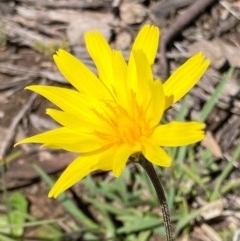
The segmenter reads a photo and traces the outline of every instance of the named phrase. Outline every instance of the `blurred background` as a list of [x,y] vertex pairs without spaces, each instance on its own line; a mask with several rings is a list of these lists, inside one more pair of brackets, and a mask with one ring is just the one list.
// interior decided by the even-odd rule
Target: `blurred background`
[[32,83],[71,87],[60,74],[53,62],[52,55],[58,48],[64,48],[78,57],[94,71],[95,67],[87,53],[84,42],[84,33],[88,30],[98,30],[103,33],[113,48],[122,50],[127,59],[132,42],[141,26],[147,23],[155,24],[161,28],[160,47],[154,67],[154,75],[164,81],[170,73],[196,52],[201,51],[211,60],[211,66],[201,80],[182,101],[174,105],[165,115],[165,120],[197,120],[207,123],[206,139],[199,145],[168,149],[174,160],[173,166],[167,169],[155,168],[164,186],[172,218],[176,240],[185,241],[240,241],[240,62],[240,1],[236,0],[105,0],[0,0],[0,169],[0,241],[20,240],[27,241],[64,241],[91,240],[150,241],[165,240],[161,212],[156,195],[144,171],[137,165],[130,163],[120,178],[114,179],[111,173],[95,173],[77,184],[56,200],[47,197],[50,187],[64,169],[78,154],[57,150],[50,150],[34,145],[23,145],[13,149],[14,142],[26,137],[58,126],[45,113],[45,108],[51,106],[49,102],[23,88]]

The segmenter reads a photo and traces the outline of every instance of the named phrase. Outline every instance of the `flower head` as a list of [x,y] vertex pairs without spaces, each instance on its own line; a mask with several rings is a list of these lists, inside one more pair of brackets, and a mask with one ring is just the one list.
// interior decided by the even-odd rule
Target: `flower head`
[[65,150],[80,153],[78,157],[68,166],[50,191],[49,197],[55,197],[91,172],[98,170],[112,171],[116,178],[120,175],[130,156],[136,153],[142,153],[146,159],[157,165],[166,167],[171,165],[171,159],[162,147],[169,146],[180,146],[194,143],[204,139],[204,124],[196,122],[171,122],[167,124],[160,123],[164,111],[188,92],[201,77],[209,65],[209,61],[205,59],[202,53],[196,54],[175,71],[164,84],[159,80],[153,78],[152,67],[157,51],[160,32],[156,26],[145,25],[140,31],[133,45],[128,62],[125,61],[121,52],[111,49],[104,37],[98,31],[86,32],[85,39],[87,49],[97,68],[98,77],[80,61],[69,53],[61,49],[53,56],[55,62],[63,76],[70,82],[75,90],[50,86],[30,86],[26,88],[43,96],[55,104],[60,109],[47,109],[46,113],[59,123],[61,127],[22,140],[16,144],[29,143],[41,143],[45,146],[60,148]]

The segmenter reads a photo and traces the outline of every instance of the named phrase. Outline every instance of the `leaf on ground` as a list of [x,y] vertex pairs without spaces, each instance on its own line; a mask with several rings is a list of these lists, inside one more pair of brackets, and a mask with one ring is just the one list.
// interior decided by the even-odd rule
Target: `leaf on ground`
[[71,45],[84,44],[84,35],[87,31],[91,30],[89,31],[97,30],[103,34],[108,41],[111,37],[111,27],[110,27],[113,20],[112,14],[102,13],[97,13],[89,12],[85,11],[80,14],[73,14],[70,18],[72,19],[71,20],[67,29],[67,36],[69,41]]
[[235,46],[232,44],[231,44],[219,39],[218,42],[221,48],[224,55],[228,61],[230,65],[231,66],[240,68],[240,50],[239,46]]
[[188,49],[191,54],[192,55],[200,51],[204,53],[205,54],[207,58],[209,58],[211,62],[211,66],[212,66],[217,69],[219,69],[224,65],[226,61],[226,57],[223,52],[220,44],[218,39],[215,39],[211,41],[203,40],[198,41],[189,46],[189,49]]
[[217,38],[210,41],[205,40],[201,40],[196,42],[189,46],[189,50],[191,54],[201,51],[211,60],[211,64],[214,68],[219,69],[228,61],[230,66],[235,67],[240,67],[240,50],[239,46],[234,46],[233,44],[225,42],[224,40]]
[[213,136],[211,132],[207,131],[206,134],[205,138],[204,139],[201,144],[205,147],[210,150],[213,155],[218,158],[222,158],[223,156],[222,150],[221,149],[215,138]]
[[202,209],[203,211],[201,215],[204,219],[205,220],[210,220],[218,217],[221,216],[224,210],[224,208],[226,204],[226,200],[224,199],[218,199],[218,200],[208,203],[204,204],[206,205],[202,207]]

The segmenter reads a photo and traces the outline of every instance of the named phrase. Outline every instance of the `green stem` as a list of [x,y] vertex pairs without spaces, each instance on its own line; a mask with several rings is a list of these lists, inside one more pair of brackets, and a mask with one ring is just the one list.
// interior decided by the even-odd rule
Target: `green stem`
[[139,163],[144,169],[148,175],[153,185],[157,195],[162,211],[164,224],[166,233],[167,241],[173,241],[172,224],[171,226],[170,214],[167,202],[163,188],[163,187],[152,164],[147,160],[145,158],[142,154],[139,159]]

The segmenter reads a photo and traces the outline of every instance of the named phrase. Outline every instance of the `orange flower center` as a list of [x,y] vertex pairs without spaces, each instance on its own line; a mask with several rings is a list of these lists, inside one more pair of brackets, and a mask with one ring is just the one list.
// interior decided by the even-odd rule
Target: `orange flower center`
[[150,135],[152,131],[148,122],[146,118],[144,110],[138,104],[134,97],[132,102],[131,100],[131,106],[128,106],[128,110],[131,110],[131,113],[124,108],[119,105],[115,102],[104,102],[105,105],[104,112],[100,113],[96,111],[95,112],[101,120],[105,122],[109,128],[105,130],[97,131],[97,135],[101,138],[109,141],[112,143],[119,143],[117,144],[126,143],[132,145],[137,142],[140,142],[142,138]]

